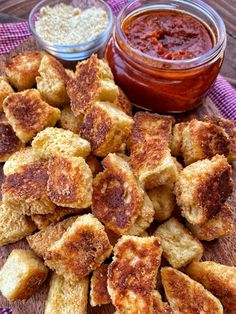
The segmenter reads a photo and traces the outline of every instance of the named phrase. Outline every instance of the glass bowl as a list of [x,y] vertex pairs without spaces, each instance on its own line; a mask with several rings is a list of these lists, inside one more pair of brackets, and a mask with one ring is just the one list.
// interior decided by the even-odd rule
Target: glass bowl
[[[111,9],[105,1],[99,0],[41,0],[31,11],[29,17],[29,23],[30,29],[32,33],[35,38],[43,48],[51,54],[63,60],[71,61],[82,60],[87,58],[94,53],[99,53],[104,50],[107,42],[111,35],[114,21],[114,17]],[[85,10],[93,6],[101,8],[107,12],[108,18],[108,23],[106,29],[100,34],[91,41],[83,42],[79,44],[71,45],[55,44],[44,39],[36,32],[35,26],[35,22],[38,20],[41,7],[48,6],[52,7],[60,3],[61,3]]]

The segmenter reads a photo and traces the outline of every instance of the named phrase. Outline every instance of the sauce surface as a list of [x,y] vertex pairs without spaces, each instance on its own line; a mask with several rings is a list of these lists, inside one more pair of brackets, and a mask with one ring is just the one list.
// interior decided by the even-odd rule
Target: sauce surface
[[126,19],[122,25],[122,29],[131,47],[132,47],[150,56],[170,60],[185,60],[194,58],[204,54],[213,48],[213,40],[209,30],[207,28],[200,20],[188,14],[179,11],[167,10],[156,10],[154,11],[147,11],[136,15]]

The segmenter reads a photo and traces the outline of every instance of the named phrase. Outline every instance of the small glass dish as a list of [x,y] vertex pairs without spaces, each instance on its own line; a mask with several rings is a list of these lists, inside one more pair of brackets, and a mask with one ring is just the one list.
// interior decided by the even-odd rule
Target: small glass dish
[[[114,18],[112,11],[108,4],[105,1],[99,0],[42,0],[34,7],[30,13],[29,18],[29,26],[32,33],[35,38],[43,48],[51,54],[63,60],[71,61],[82,60],[87,58],[94,53],[102,54],[102,52],[105,48],[106,44],[110,37],[112,33]],[[79,44],[71,45],[55,44],[44,39],[37,33],[35,27],[35,23],[38,19],[40,14],[40,9],[45,6],[49,6],[52,7],[60,3],[61,3],[75,7],[81,9],[82,11],[94,6],[101,8],[107,12],[108,18],[108,23],[106,29],[100,34],[91,41],[83,42]]]

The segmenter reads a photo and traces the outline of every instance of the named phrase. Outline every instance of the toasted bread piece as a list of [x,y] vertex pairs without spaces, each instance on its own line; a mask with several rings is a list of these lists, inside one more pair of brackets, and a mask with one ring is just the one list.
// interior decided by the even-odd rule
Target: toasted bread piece
[[52,224],[36,233],[32,235],[27,237],[27,241],[29,245],[36,254],[41,257],[44,258],[48,249],[50,248],[50,246],[60,239],[65,232],[75,221],[77,217],[72,217],[65,219],[62,221],[55,224]]
[[224,265],[219,264],[212,261],[194,262],[188,266],[186,271],[189,276],[200,283],[220,300],[224,307],[228,309],[234,313],[236,310],[236,267],[232,267]]
[[93,177],[97,177],[96,176],[98,173],[103,171],[103,168],[100,162],[97,158],[97,157],[91,154],[86,158],[86,163],[87,163],[92,173]]
[[162,185],[160,186],[155,188],[147,191],[147,193],[152,202],[154,209],[155,213],[154,215],[155,219],[159,222],[162,222],[170,218],[173,211],[175,207],[175,198],[173,193],[173,189],[169,186]]
[[63,276],[60,276],[54,273],[52,276],[50,283],[50,288],[46,302],[44,314],[87,314],[88,291],[89,281],[88,277],[84,277],[79,281],[70,282],[63,278]]
[[0,208],[0,246],[16,242],[31,234],[36,229],[36,225],[34,224],[30,218],[23,215],[18,211],[13,210],[12,208],[8,207],[1,203]]
[[39,156],[32,148],[33,147],[24,147],[26,148],[22,148],[18,151],[11,155],[5,163],[3,167],[3,171],[5,176],[11,175],[12,174],[18,171],[21,166],[32,163],[41,161],[40,157]]
[[122,236],[114,248],[114,254],[113,261],[108,268],[108,291],[111,297],[113,305],[116,307],[117,313],[125,313],[134,314],[139,313],[148,314],[153,313],[153,292],[155,288],[157,272],[160,264],[162,251],[159,237],[147,237],[143,238],[134,236]]
[[40,64],[39,71],[40,76],[36,76],[37,87],[43,100],[49,104],[56,107],[60,107],[60,108],[69,103],[69,98],[67,94],[66,87],[66,83],[67,75],[65,70],[62,64],[56,59],[50,55],[45,55],[42,59]]
[[73,70],[66,68],[65,67],[65,71],[67,76],[67,81],[71,79],[74,79],[75,77],[75,72]]
[[119,235],[127,233],[134,224],[140,215],[144,204],[144,193],[127,162],[116,154],[109,154],[103,161],[102,163],[105,168],[103,172],[98,174],[94,180],[93,185],[93,191],[92,212],[101,222],[105,224],[106,228],[110,229]]
[[8,121],[4,112],[2,111],[0,111],[0,123],[4,123],[3,122],[7,124],[8,124]]
[[223,314],[223,308],[219,300],[216,298],[207,290],[200,284],[181,272],[177,270],[170,267],[165,267],[161,269],[162,283],[164,287],[166,296],[172,309],[175,314]]
[[38,75],[38,71],[42,58],[46,53],[42,51],[26,51],[21,53],[20,53],[10,59],[6,62],[6,66],[5,71],[8,78],[11,84],[19,91],[31,88],[36,84],[36,76]]
[[57,156],[59,157],[64,156],[68,157],[69,156],[79,157],[80,156],[85,158],[89,155],[90,151],[90,143],[83,139],[78,135],[70,131],[57,128],[51,128],[47,128],[41,132],[37,134],[37,135],[32,142],[32,147],[40,157],[44,159],[48,159],[53,156]]
[[132,105],[128,98],[123,91],[119,87],[119,94],[115,101],[112,104],[119,109],[127,114],[127,115],[132,116]]
[[23,147],[23,143],[20,140],[16,135],[11,126],[9,123],[5,122],[0,122],[0,162],[6,162],[12,154],[13,154],[21,148]]
[[29,142],[37,133],[41,131],[48,126],[54,126],[60,117],[60,110],[52,107],[42,100],[38,91],[33,89],[21,92],[12,94],[7,97],[4,101],[3,105],[3,109],[9,122],[16,134],[19,139],[24,143]]
[[170,264],[172,266],[176,268],[180,268],[188,264],[193,260],[200,260],[203,254],[203,247],[201,243],[179,222],[176,218],[172,218],[158,227],[154,234],[161,238],[161,243],[163,250],[163,255],[167,260]]
[[48,168],[47,194],[53,203],[59,206],[69,207],[76,208],[85,208],[89,207],[92,203],[92,173],[89,167],[85,161],[82,157],[51,157],[49,161]]
[[233,212],[230,206],[226,204],[223,204],[219,212],[214,216],[201,225],[192,225],[188,223],[187,226],[196,237],[200,240],[211,241],[215,239],[219,238],[233,234],[234,228],[234,217]]
[[66,130],[69,130],[76,134],[79,134],[81,125],[83,121],[84,115],[82,114],[75,117],[74,113],[72,111],[70,106],[66,106],[61,112],[61,117],[59,123],[60,127]]
[[210,218],[218,213],[222,205],[232,193],[233,185],[231,177],[232,173],[231,167],[224,156],[217,155],[210,160],[206,159],[201,161],[198,161],[184,168],[177,181],[175,187],[176,200],[181,209],[181,214],[192,224],[203,224]]
[[5,98],[11,94],[15,92],[14,91],[8,82],[7,78],[3,76],[0,76],[0,111],[2,111],[3,110],[2,105]]
[[5,204],[14,210],[26,215],[37,214],[46,214],[54,212],[55,208],[55,204],[52,203],[47,195],[46,191],[46,187],[48,178],[47,169],[48,171],[48,166],[46,162],[37,162],[25,165],[24,165],[15,173],[6,177],[2,186],[2,195],[3,203]]
[[111,299],[107,289],[108,266],[109,265],[104,263],[99,267],[95,270],[94,270],[91,278],[90,289],[90,305],[93,307],[111,303]]
[[122,145],[126,140],[129,135],[133,123],[133,119],[125,114],[124,112],[110,105],[110,103],[104,102],[96,102],[91,108],[87,110],[81,128],[80,134],[82,137],[90,142],[93,154],[97,156],[104,157],[109,153],[119,151]]
[[163,302],[160,294],[156,289],[153,293],[153,314],[174,314],[171,309],[168,303],[167,302]]
[[185,164],[188,165],[196,161],[205,159],[206,158],[211,158],[217,154],[222,155],[228,156],[230,151],[230,142],[229,137],[223,128],[217,125],[212,123],[199,121],[193,118],[184,129],[182,135],[182,145],[181,149]]
[[112,250],[109,240],[102,224],[91,214],[79,216],[76,220],[66,231],[58,241],[51,245],[45,255],[45,264],[55,271],[59,275],[63,275],[65,279],[70,281],[79,280],[87,275],[101,265],[110,254]]
[[69,96],[71,100],[71,107],[76,117],[81,114],[85,114],[88,108],[89,110],[96,101],[108,101],[113,102],[118,97],[119,93],[119,89],[115,84],[113,80],[113,76],[108,64],[105,60],[98,59],[96,55],[92,55],[89,59],[78,63],[76,68],[75,79],[70,79],[67,85],[67,91]]
[[231,162],[236,160],[236,127],[234,121],[229,120],[222,117],[205,116],[204,119],[204,121],[213,123],[223,128],[229,137],[230,141],[230,154],[229,152],[228,160]]
[[174,125],[172,132],[173,136],[172,134],[171,149],[171,154],[174,156],[182,156],[182,149],[183,137],[183,133],[184,129],[188,126],[189,122],[182,122]]
[[0,273],[0,289],[4,297],[6,297],[9,301],[13,301],[19,299],[27,299],[32,296],[40,285],[46,280],[48,273],[47,269],[43,263],[32,251],[28,250],[18,249],[14,249],[9,256],[3,267],[1,268]]

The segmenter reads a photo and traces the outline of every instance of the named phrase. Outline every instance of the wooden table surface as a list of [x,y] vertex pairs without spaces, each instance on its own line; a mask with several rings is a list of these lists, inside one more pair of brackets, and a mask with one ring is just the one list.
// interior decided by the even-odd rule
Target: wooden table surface
[[[225,59],[223,67],[221,72],[230,83],[236,88],[236,0],[204,0],[217,10],[224,20],[227,30],[228,40]],[[38,1],[36,0],[0,0],[0,23],[5,22],[12,21],[7,15],[14,16],[22,19],[26,19],[30,11],[33,7]]]

